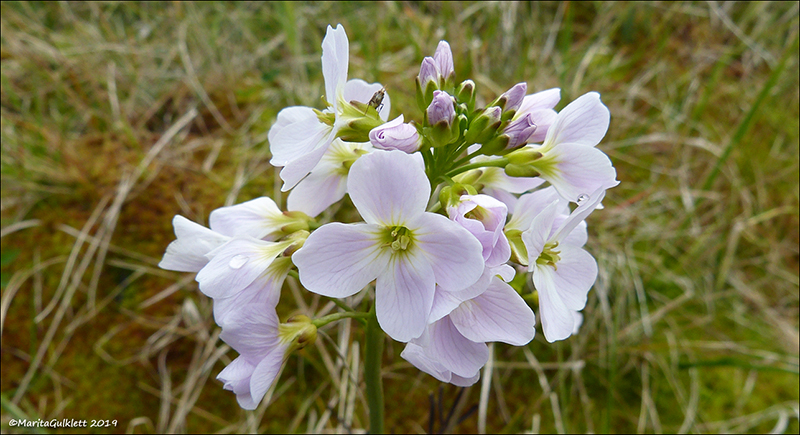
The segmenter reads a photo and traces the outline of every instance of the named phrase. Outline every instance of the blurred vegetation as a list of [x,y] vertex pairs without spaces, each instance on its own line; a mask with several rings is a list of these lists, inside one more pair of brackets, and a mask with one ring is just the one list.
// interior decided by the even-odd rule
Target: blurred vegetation
[[[610,131],[599,147],[612,158],[621,181],[590,220],[590,250],[600,263],[600,278],[590,294],[581,333],[566,341],[548,345],[541,334],[525,348],[495,344],[493,363],[481,373],[486,382],[464,389],[442,384],[398,358],[403,345],[387,341],[384,372],[388,430],[398,433],[434,431],[487,432],[798,432],[799,172],[798,2],[689,3],[453,3],[449,2],[325,3],[3,3],[0,22],[2,163],[2,428],[10,433],[9,418],[116,420],[116,427],[89,429],[94,432],[363,431],[367,424],[358,359],[364,332],[346,322],[328,327],[316,346],[290,358],[268,402],[254,412],[244,412],[213,377],[236,355],[218,339],[209,299],[199,293],[192,275],[162,271],[156,266],[172,236],[171,218],[177,213],[204,224],[211,210],[264,195],[282,200],[276,175],[270,165],[266,134],[279,109],[291,105],[322,106],[321,43],[327,24],[343,23],[350,39],[350,76],[383,83],[392,97],[393,114],[414,118],[413,81],[423,56],[432,54],[440,38],[451,42],[458,79],[474,78],[484,102],[523,80],[531,92],[560,86],[563,106],[586,91],[599,91],[612,116]],[[332,309],[328,300],[300,290],[290,278],[278,310],[285,317],[296,307],[309,314]]]

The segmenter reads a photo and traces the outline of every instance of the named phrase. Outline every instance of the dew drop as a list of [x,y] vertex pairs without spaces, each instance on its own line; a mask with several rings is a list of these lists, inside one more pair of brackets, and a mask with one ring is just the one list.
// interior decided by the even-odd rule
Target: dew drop
[[582,193],[583,194],[579,194],[576,202],[579,205],[584,202],[588,200],[589,200],[590,196],[588,194]]
[[239,269],[242,267],[248,262],[249,258],[244,255],[238,254],[231,258],[229,262],[229,266],[233,269]]

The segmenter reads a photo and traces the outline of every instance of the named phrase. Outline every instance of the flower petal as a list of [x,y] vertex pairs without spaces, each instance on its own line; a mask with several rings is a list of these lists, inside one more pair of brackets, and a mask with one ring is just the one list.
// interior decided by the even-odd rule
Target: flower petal
[[328,147],[334,139],[335,131],[331,131],[326,138],[324,138],[317,144],[317,148],[312,149],[302,156],[286,164],[279,174],[284,183],[280,190],[284,192],[291,189],[300,181],[310,173],[315,168],[322,158]]
[[590,194],[600,188],[607,189],[620,183],[616,179],[616,172],[608,156],[597,148],[576,144],[562,144],[547,151],[547,158],[555,162],[552,167],[544,169],[541,176],[553,185],[562,197],[572,202],[577,202],[580,197]]
[[548,342],[553,342],[565,339],[569,337],[574,329],[574,317],[571,310],[566,306],[559,295],[557,285],[554,280],[555,271],[552,266],[536,264],[533,273],[533,281],[539,296],[539,313],[545,337]]
[[279,232],[284,223],[280,220],[283,216],[281,211],[275,202],[270,197],[260,197],[237,205],[219,208],[210,213],[209,223],[212,230],[230,237],[240,235],[261,239],[272,233]]
[[605,195],[605,187],[601,187],[594,191],[583,201],[577,207],[564,221],[556,232],[553,237],[554,240],[559,241],[563,240],[579,223],[584,221],[600,204]]
[[560,199],[553,202],[549,205],[533,219],[529,228],[522,233],[522,239],[528,254],[529,268],[532,271],[547,242],[552,231],[554,221],[562,205]]
[[241,309],[239,315],[226,324],[221,333],[220,338],[243,356],[251,364],[255,365],[275,348],[284,346],[280,341],[278,335],[279,320],[274,308],[263,306],[250,305]]
[[216,323],[223,328],[233,319],[237,319],[241,314],[242,309],[251,305],[273,308],[274,309],[279,301],[281,289],[287,275],[293,264],[289,257],[279,257],[272,262],[265,272],[237,295],[226,298],[216,298],[213,302],[213,312]]
[[343,26],[340,24],[334,29],[329,25],[322,43],[322,70],[325,83],[326,97],[327,101],[333,106],[335,112],[338,102],[338,97],[343,91],[345,83],[347,79],[349,60],[349,42]]
[[[544,209],[554,201],[558,200],[559,196],[556,190],[552,187],[548,187],[520,196],[516,204],[511,218],[506,225],[506,229],[515,229],[523,231],[527,230],[530,226],[535,216],[542,212]],[[565,201],[558,211],[560,213],[569,213],[568,205]]]
[[446,291],[437,286],[436,289],[430,315],[429,314],[428,323],[433,323],[448,315],[466,299],[462,297],[461,292],[456,292]]
[[309,291],[329,297],[341,298],[353,295],[385,271],[388,263],[388,256],[384,252],[381,239],[384,229],[371,224],[353,224],[329,223],[315,230],[305,242],[303,247],[293,254],[292,261],[297,265],[301,282]]
[[404,225],[407,221],[412,220],[424,212],[430,195],[430,185],[425,174],[421,156],[417,153],[411,155],[401,151],[383,151],[379,150],[360,158],[352,165],[348,178],[348,191],[353,202],[360,214],[367,223],[388,226]]
[[301,211],[312,217],[316,216],[333,204],[337,202],[343,198],[346,192],[346,177],[329,167],[323,167],[321,162],[307,177],[302,180],[293,188],[288,197],[287,202],[287,209]]
[[243,357],[239,356],[230,363],[217,377],[223,384],[224,389],[235,393],[237,397],[237,401],[243,409],[253,410],[258,406],[258,402],[254,401],[250,393],[250,379],[252,374],[255,369],[255,365],[251,364]]
[[432,376],[438,380],[444,382],[450,382],[452,378],[452,372],[445,367],[440,363],[434,360],[426,353],[424,348],[413,342],[408,342],[400,356],[422,371]]
[[219,234],[180,215],[176,215],[173,219],[174,229],[177,239],[169,244],[163,258],[159,264],[162,269],[186,272],[199,272],[209,261],[206,254],[228,242],[230,237]]
[[243,290],[265,271],[276,257],[293,243],[292,241],[276,242],[264,241],[248,237],[236,237],[215,251],[214,256],[205,267],[198,272],[196,279],[202,292],[211,298],[225,298],[234,296]]
[[420,336],[425,329],[433,302],[435,287],[434,272],[425,257],[409,250],[402,255],[396,254],[391,257],[387,270],[376,279],[376,312],[378,321],[382,329],[395,340],[405,342]]
[[302,157],[312,151],[319,148],[325,148],[333,138],[329,137],[332,127],[319,121],[316,111],[309,107],[297,106],[283,109],[278,114],[277,121],[271,128],[268,135],[272,157],[270,163],[275,166],[285,166],[289,163]]
[[261,401],[269,388],[275,380],[277,375],[286,356],[286,346],[279,346],[272,349],[255,368],[250,380],[250,389],[252,400],[257,404]]
[[556,263],[557,268],[552,273],[550,278],[553,284],[565,306],[571,310],[580,311],[585,307],[588,293],[596,280],[598,273],[597,263],[593,256],[583,249],[569,245],[558,245],[561,259]]
[[455,374],[467,378],[473,377],[488,360],[489,354],[487,345],[482,342],[478,343],[470,340],[463,336],[452,322],[450,317],[445,317],[430,326],[430,345],[427,350],[432,357]]
[[535,318],[533,312],[527,304],[513,288],[498,278],[493,278],[492,282],[482,294],[471,300],[465,302],[450,313],[450,318],[460,333],[473,342],[480,342],[499,341],[518,346],[525,345],[533,339],[535,331]]
[[457,291],[465,288],[475,283],[480,277],[484,270],[484,263],[481,243],[468,231],[456,223],[441,215],[426,212],[408,224],[414,235],[414,243],[424,254],[433,268],[437,283],[446,290]]
[[552,88],[547,90],[541,91],[524,97],[520,107],[517,111],[518,114],[547,109],[553,109],[560,100],[560,88]]
[[576,99],[560,111],[549,130],[544,143],[547,147],[559,144],[570,143],[593,147],[599,143],[607,132],[610,120],[610,113],[608,109],[600,100],[600,95],[596,92],[589,92]]

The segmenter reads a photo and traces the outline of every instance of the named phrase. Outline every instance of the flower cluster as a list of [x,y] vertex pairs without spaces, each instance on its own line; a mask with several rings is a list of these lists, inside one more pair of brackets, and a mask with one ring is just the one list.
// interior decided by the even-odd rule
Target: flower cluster
[[[529,274],[538,297],[538,314],[546,341],[564,340],[577,331],[588,294],[598,275],[597,262],[583,247],[587,240],[586,217],[600,206],[606,190],[618,184],[610,159],[596,147],[608,130],[610,113],[596,92],[586,93],[556,112],[561,90],[551,89],[529,94],[526,83],[517,84],[488,104],[478,104],[475,83],[469,79],[457,84],[452,53],[447,42],[441,41],[432,57],[424,57],[416,83],[416,101],[421,113],[417,124],[401,114],[389,122],[390,97],[382,85],[348,78],[349,44],[343,27],[329,28],[321,46],[327,108],[289,107],[280,111],[268,135],[273,165],[281,167],[282,191],[290,191],[285,212],[266,197],[212,211],[208,229],[177,215],[173,221],[177,240],[168,246],[161,268],[196,273],[200,290],[213,299],[215,320],[222,329],[221,338],[241,355],[217,376],[236,396],[242,408],[254,409],[264,396],[290,352],[315,341],[317,327],[345,317],[375,316],[381,329],[393,339],[407,344],[401,356],[419,369],[442,381],[465,387],[476,382],[489,356],[487,342],[501,342],[523,347],[535,334],[535,315],[523,293],[509,284],[518,273]],[[305,290],[331,298],[344,298],[374,288],[374,306],[369,313],[347,311],[315,320],[301,314],[281,323],[275,310],[284,280],[294,270]],[[348,194],[363,222],[317,222],[314,218]]]

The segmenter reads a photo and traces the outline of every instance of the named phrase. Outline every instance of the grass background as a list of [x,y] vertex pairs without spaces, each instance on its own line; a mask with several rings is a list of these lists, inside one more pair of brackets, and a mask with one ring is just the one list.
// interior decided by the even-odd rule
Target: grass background
[[[540,334],[525,348],[497,344],[479,383],[467,390],[441,384],[398,358],[403,345],[388,341],[384,358],[387,430],[394,432],[454,431],[459,432],[798,432],[799,183],[798,3],[414,3],[3,3],[0,22],[2,70],[2,428],[10,433],[9,418],[115,420],[117,425],[92,432],[363,431],[367,424],[360,364],[361,328],[345,321],[325,328],[316,345],[291,356],[269,398],[256,412],[244,412],[213,377],[237,354],[219,341],[209,299],[199,293],[193,275],[162,271],[156,266],[172,236],[171,217],[177,213],[204,224],[211,210],[265,195],[281,200],[276,172],[270,167],[266,134],[279,109],[291,105],[322,106],[321,43],[327,24],[343,23],[350,39],[350,76],[384,83],[392,99],[392,113],[414,118],[413,82],[423,56],[432,54],[440,38],[451,42],[458,79],[473,78],[484,102],[523,80],[531,92],[560,86],[563,106],[586,91],[599,91],[612,114],[611,128],[599,147],[612,158],[621,181],[590,220],[589,249],[600,263],[600,277],[590,294],[580,335],[549,345]],[[279,307],[282,317],[299,310],[317,315],[334,309],[328,301],[301,290],[290,277]]]

